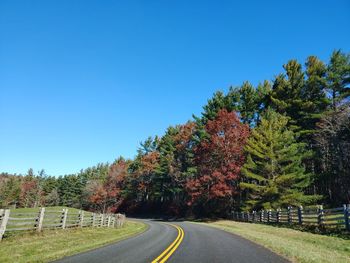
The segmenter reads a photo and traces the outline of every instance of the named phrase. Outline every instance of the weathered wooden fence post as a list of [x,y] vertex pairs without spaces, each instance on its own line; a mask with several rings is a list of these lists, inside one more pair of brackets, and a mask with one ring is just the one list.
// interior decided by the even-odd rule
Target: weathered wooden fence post
[[101,214],[101,218],[100,227],[103,227],[104,225],[104,214]]
[[119,214],[118,212],[115,216],[116,220],[116,227],[119,228],[119,224],[120,222],[119,218]]
[[293,221],[293,219],[292,212],[293,212],[292,207],[289,206],[288,209],[288,213],[287,211],[288,217],[288,222],[290,225]]
[[271,210],[270,208],[267,212],[267,222],[270,223],[271,221]]
[[122,216],[119,212],[117,215],[117,226],[118,228],[122,226]]
[[350,221],[349,223],[350,219],[349,221],[350,209],[350,205],[348,204],[349,205],[344,204],[343,206],[344,212],[344,219],[345,227],[347,231],[350,231]]
[[324,214],[323,205],[320,205],[318,209],[318,224],[319,226],[323,226],[324,224]]
[[301,226],[303,223],[303,208],[304,207],[300,206],[298,208],[298,222]]
[[37,226],[37,232],[41,232],[43,227],[44,216],[45,212],[45,208],[43,207],[42,207],[39,212],[38,219],[37,218],[37,223],[36,228]]
[[116,220],[116,216],[114,215],[112,218],[112,227],[115,227]]
[[10,216],[10,211],[9,209],[5,209],[4,211],[3,209],[2,221],[1,219],[0,230],[0,241],[1,241],[5,233],[7,224]]
[[85,211],[81,210],[79,212],[79,225],[82,229],[83,226],[84,218],[84,212]]
[[276,210],[276,222],[279,224],[281,220],[280,221],[281,217],[281,209],[280,208]]
[[108,216],[107,227],[110,227],[111,220],[111,216],[109,214]]
[[92,218],[92,227],[95,227],[96,225],[96,215],[97,214],[93,213]]
[[125,214],[122,214],[122,226],[121,224],[122,228],[125,223],[126,218]]
[[260,222],[264,222],[264,210],[261,210],[260,213]]
[[62,229],[65,229],[66,227],[66,222],[68,213],[68,209],[63,209],[62,220]]

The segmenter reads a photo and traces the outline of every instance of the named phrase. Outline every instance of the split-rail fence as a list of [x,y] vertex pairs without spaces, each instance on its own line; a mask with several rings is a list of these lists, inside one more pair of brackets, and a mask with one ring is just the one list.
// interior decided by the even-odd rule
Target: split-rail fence
[[28,231],[33,230],[39,232],[45,229],[63,229],[77,227],[83,228],[84,227],[122,227],[125,221],[125,215],[121,214],[103,214],[93,213],[81,210],[75,210],[71,211],[67,208],[60,210],[54,209],[56,210],[48,209],[42,207],[36,212],[27,212],[17,211],[17,209],[0,209],[0,242],[6,232],[21,231]]
[[333,227],[344,228],[348,231],[350,231],[350,204],[341,207],[326,209],[324,209],[322,205],[310,207],[294,207],[290,206],[288,209],[266,210],[247,212],[239,212],[233,211],[230,218],[236,221],[251,222],[269,223],[282,224],[294,224],[315,226],[324,227]]

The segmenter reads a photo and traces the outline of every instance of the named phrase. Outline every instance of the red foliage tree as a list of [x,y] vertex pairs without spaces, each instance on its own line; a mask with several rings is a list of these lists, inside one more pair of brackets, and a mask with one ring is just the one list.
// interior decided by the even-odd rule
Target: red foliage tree
[[[195,162],[197,166],[197,175],[193,178],[187,181],[187,189],[190,196],[189,205],[199,203],[200,208],[210,210],[220,213],[232,206],[234,197],[237,193],[237,188],[240,170],[244,162],[244,155],[243,148],[249,135],[249,126],[241,124],[235,112],[229,112],[225,109],[218,111],[217,117],[213,120],[208,122],[205,128],[208,135],[208,139],[202,141],[195,149]],[[211,211],[200,211],[204,213]]]
[[20,188],[20,200],[21,206],[26,207],[35,207],[39,205],[40,199],[40,194],[38,182],[34,177],[32,177],[26,176],[22,181]]
[[137,186],[137,191],[141,200],[148,200],[149,198],[149,194],[151,194],[152,182],[152,178],[158,165],[159,159],[159,153],[158,151],[154,151],[148,153],[141,157],[139,170],[138,170],[136,174]]
[[118,208],[122,203],[124,198],[122,192],[125,187],[125,181],[128,174],[128,163],[123,159],[121,158],[111,165],[106,182],[104,183],[104,187],[106,194],[107,203],[108,209],[107,207],[108,212],[116,212]]

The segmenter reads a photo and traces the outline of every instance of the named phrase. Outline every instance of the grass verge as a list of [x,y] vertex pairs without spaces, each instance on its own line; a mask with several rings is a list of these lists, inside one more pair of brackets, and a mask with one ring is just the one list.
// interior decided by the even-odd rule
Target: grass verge
[[226,231],[234,233],[261,245],[287,258],[293,262],[350,262],[350,240],[345,239],[338,237],[320,235],[291,229],[272,226],[268,225],[237,222],[231,221],[221,220],[204,224],[211,226],[216,227]]
[[0,262],[46,262],[93,249],[118,241],[122,240],[137,234],[144,232],[147,228],[145,224],[139,222],[127,221],[123,228],[89,228],[77,229],[55,230],[47,230],[39,234],[33,233],[29,233],[19,236],[9,237],[0,242]]

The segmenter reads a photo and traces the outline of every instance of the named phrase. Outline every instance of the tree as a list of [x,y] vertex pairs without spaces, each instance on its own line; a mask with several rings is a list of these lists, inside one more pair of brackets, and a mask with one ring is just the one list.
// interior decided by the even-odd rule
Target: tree
[[72,175],[67,175],[59,177],[57,181],[57,190],[59,194],[60,198],[60,204],[66,206],[74,207],[77,208],[81,208],[82,206],[83,200],[82,198],[84,189],[86,185],[86,183],[81,174],[70,174]]
[[271,84],[269,81],[265,80],[263,83],[259,83],[256,91],[257,101],[257,123],[259,123],[260,119],[260,117],[265,110],[271,105],[271,100],[270,98],[272,90]]
[[303,102],[302,96],[302,92],[304,85],[304,75],[301,64],[295,60],[291,60],[282,67],[286,70],[286,75],[282,74],[278,75],[274,81],[270,98],[271,100],[271,105],[278,113],[285,114],[290,117],[290,124],[300,126],[300,120],[302,120],[302,116],[301,109]]
[[156,170],[159,164],[159,153],[157,150],[159,143],[159,138],[157,137],[153,138],[149,137],[145,142],[141,143],[141,147],[138,149],[138,153],[135,159],[130,165],[129,169],[130,175],[127,181],[127,195],[129,199],[139,202],[143,202],[155,199],[157,195],[154,192],[153,183],[153,179],[155,176]]
[[60,202],[60,199],[57,189],[54,189],[46,195],[45,200],[45,205],[48,206],[58,206]]
[[239,88],[235,88],[231,87],[227,95],[226,96],[223,92],[219,91],[213,94],[212,98],[208,100],[207,104],[203,107],[204,111],[202,114],[202,118],[204,125],[209,120],[214,120],[217,114],[220,110],[225,109],[230,112],[238,109],[238,104],[240,99]]
[[192,137],[196,129],[196,125],[193,121],[186,124],[168,128],[165,134],[161,139],[158,146],[159,158],[159,164],[156,169],[156,176],[154,179],[154,186],[159,194],[160,202],[160,209],[172,214],[178,214],[183,213],[186,195],[185,186],[187,175],[194,173],[193,154],[192,148],[193,144]]
[[241,119],[244,124],[247,124],[252,127],[256,124],[259,104],[258,106],[258,94],[254,87],[248,82],[246,82],[248,81],[244,82],[239,91],[240,95],[239,110]]
[[332,102],[332,107],[334,111],[343,101],[349,100],[350,95],[350,54],[344,54],[341,50],[337,50],[332,53],[329,64],[327,70],[328,89]]
[[19,203],[20,199],[20,194],[21,190],[20,185],[20,177],[18,177],[13,175],[9,175],[5,177],[4,177],[1,184],[0,185],[0,207],[2,207],[9,208],[7,207],[12,206],[16,207]]
[[234,197],[238,194],[237,187],[240,169],[244,162],[243,147],[249,134],[249,129],[247,125],[241,124],[236,114],[223,109],[219,111],[215,119],[208,122],[205,128],[209,136],[209,139],[201,142],[195,150],[196,155],[195,160],[198,170],[196,175],[189,179],[186,185],[187,190],[190,196],[189,205],[196,205],[201,212],[207,214],[213,213],[223,215],[227,214],[232,206]]
[[107,198],[107,192],[104,187],[103,182],[100,180],[92,180],[88,182],[87,181],[83,194],[84,198],[94,211],[97,211],[101,213],[105,213],[106,212]]
[[317,149],[319,152],[317,163],[318,163],[320,173],[317,182],[318,191],[325,194],[327,203],[335,205],[342,203],[348,203],[350,200],[350,173],[349,175],[350,167],[350,109],[348,105],[343,105],[343,107],[328,113],[319,121],[317,131],[314,135]]
[[247,142],[245,150],[248,155],[247,160],[242,169],[243,178],[240,187],[247,192],[247,198],[245,201],[245,209],[266,209],[284,207],[291,205],[299,205],[308,203],[315,200],[317,196],[307,196],[302,191],[311,184],[311,174],[306,173],[302,162],[309,154],[304,148],[304,144],[296,141],[295,133],[287,127],[288,122],[288,118],[269,109],[262,119],[260,125],[251,131],[251,135]]
[[120,157],[111,165],[109,171],[108,176],[104,184],[104,188],[106,192],[106,202],[108,212],[116,212],[123,202],[125,197],[124,191],[126,178],[128,175],[128,169],[129,163],[124,158]]
[[307,78],[302,93],[303,103],[301,109],[301,116],[302,118],[299,122],[301,126],[304,133],[310,133],[314,132],[316,128],[316,124],[320,119],[325,111],[326,111],[329,104],[329,101],[326,96],[326,90],[327,84],[326,77],[326,67],[324,63],[314,56],[309,56],[305,64],[306,66],[306,74]]

